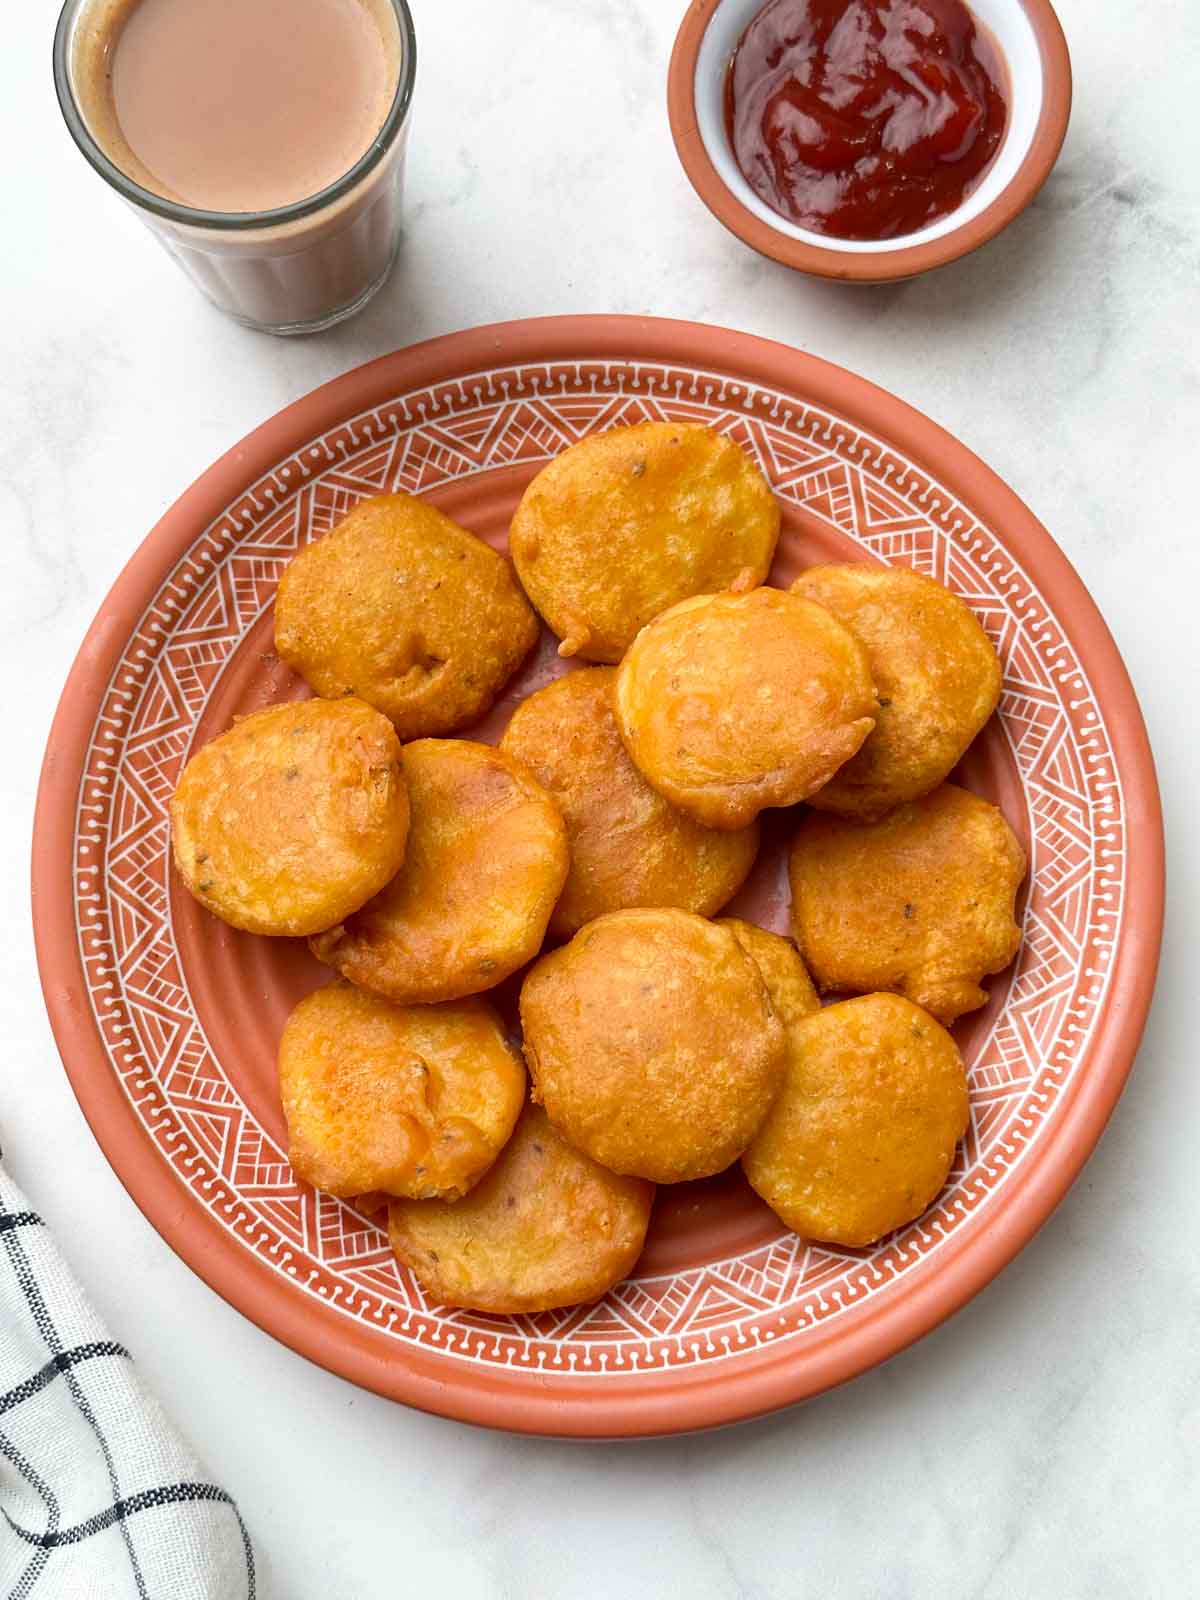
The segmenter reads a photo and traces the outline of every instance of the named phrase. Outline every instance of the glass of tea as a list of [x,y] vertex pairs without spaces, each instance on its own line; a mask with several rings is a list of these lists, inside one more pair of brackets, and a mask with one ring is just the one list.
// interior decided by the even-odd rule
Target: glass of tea
[[243,325],[280,335],[325,329],[358,311],[386,280],[399,246],[402,175],[416,65],[415,34],[406,0],[262,0],[66,0],[55,35],[53,75],[68,129],[88,161],[134,209],[207,297]]

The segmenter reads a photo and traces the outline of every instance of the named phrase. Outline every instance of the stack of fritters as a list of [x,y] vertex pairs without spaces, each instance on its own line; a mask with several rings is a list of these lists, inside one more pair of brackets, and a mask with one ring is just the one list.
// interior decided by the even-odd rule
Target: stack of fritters
[[[182,879],[209,911],[252,933],[303,938],[341,980],[301,1001],[286,1026],[278,1063],[293,1166],[305,1181],[387,1216],[392,1247],[436,1301],[494,1312],[533,1312],[597,1298],[632,1269],[646,1236],[655,1184],[706,1178],[736,1163],[787,1227],[844,1246],[866,1246],[920,1214],[943,1187],[969,1116],[966,1071],[948,1025],[987,1000],[980,980],[1010,963],[1021,939],[1013,911],[1025,855],[998,809],[946,780],[998,704],[1001,666],[970,609],[931,577],[867,563],[810,567],[787,591],[765,585],[780,529],[779,509],[761,472],[735,441],[697,425],[651,422],[594,435],[571,447],[532,478],[511,521],[512,563],[429,505],[400,493],[365,501],[291,562],[276,599],[276,650],[319,697],[242,718],[187,763],[171,807],[175,857]],[[790,866],[793,942],[739,919],[711,920],[748,879],[759,844],[759,813],[796,807]],[[523,698],[497,747],[452,737],[492,709],[539,636],[532,604],[561,641],[558,654],[590,661]],[[520,971],[520,1041],[481,995]],[[830,990],[858,996],[822,1007]]]

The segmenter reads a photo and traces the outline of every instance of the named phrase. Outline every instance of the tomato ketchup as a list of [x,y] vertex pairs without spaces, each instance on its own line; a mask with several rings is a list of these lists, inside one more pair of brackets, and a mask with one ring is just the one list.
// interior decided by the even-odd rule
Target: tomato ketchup
[[1001,144],[1007,119],[1004,65],[997,46],[961,0],[771,0],[748,25],[731,60],[726,85],[726,128],[739,168],[760,198],[785,218],[814,231],[846,239],[884,240],[917,231],[956,209],[977,185]]

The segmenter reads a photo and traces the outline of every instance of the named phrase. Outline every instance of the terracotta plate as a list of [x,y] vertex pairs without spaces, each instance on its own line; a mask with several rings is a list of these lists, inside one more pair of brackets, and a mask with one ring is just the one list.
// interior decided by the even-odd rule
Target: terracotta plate
[[[753,1416],[820,1391],[893,1354],[961,1305],[1023,1246],[1070,1184],[1100,1134],[1133,1060],[1152,988],[1162,918],[1163,836],[1152,761],[1137,704],[1111,637],[1075,573],[1030,512],[972,455],[920,415],[854,376],[776,344],[699,325],[630,318],[580,316],[487,327],[420,345],[360,368],[286,409],[215,464],[166,515],[125,568],[83,644],[53,726],[40,790],[34,848],[34,913],[43,986],[63,1059],[92,1128],[123,1183],[166,1240],[228,1301],[293,1348],[363,1386],[450,1417],[533,1432],[600,1437],[666,1433]],[[501,548],[517,494],[539,464],[585,432],[648,417],[704,420],[736,437],[772,479],[785,516],[775,582],[813,561],[841,557],[915,566],[952,586],[981,616],[1006,663],[1003,707],[966,762],[962,779],[1001,803],[1031,852],[1023,954],[960,1033],[973,1084],[973,1122],[946,1192],[921,1221],[864,1252],[813,1246],[784,1231],[735,1175],[662,1192],[639,1274],[597,1306],[526,1319],[487,1317],[435,1308],[389,1254],[382,1232],[347,1207],[299,1185],[286,1165],[274,1077],[274,1047],[286,1009],[326,975],[298,944],[239,936],[198,910],[170,874],[165,804],[187,754],[240,713],[305,690],[271,653],[274,588],[289,557],[366,495],[397,488],[420,493]],[[787,904],[773,838],[740,904],[781,927]],[[514,698],[561,666],[547,643],[480,735],[495,738]]]

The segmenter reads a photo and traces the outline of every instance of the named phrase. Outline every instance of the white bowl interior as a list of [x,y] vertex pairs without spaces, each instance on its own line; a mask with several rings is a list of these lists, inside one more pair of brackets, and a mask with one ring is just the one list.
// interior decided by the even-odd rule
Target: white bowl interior
[[762,7],[763,0],[725,0],[715,8],[701,43],[695,74],[695,104],[699,131],[706,150],[721,180],[749,211],[783,235],[819,248],[867,255],[920,245],[947,235],[986,209],[1011,182],[1030,149],[1041,109],[1044,90],[1042,66],[1036,35],[1019,0],[969,0],[971,12],[990,29],[1008,65],[1009,122],[999,153],[975,190],[959,208],[920,231],[879,241],[843,240],[801,228],[767,206],[750,186],[737,165],[726,134],[724,111],[725,80],[729,61],[745,29]]

